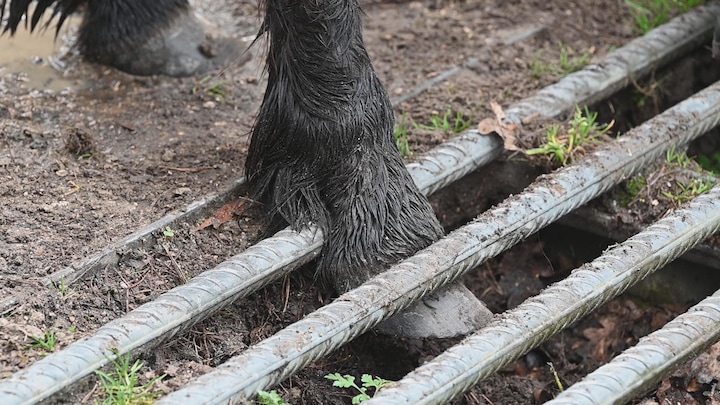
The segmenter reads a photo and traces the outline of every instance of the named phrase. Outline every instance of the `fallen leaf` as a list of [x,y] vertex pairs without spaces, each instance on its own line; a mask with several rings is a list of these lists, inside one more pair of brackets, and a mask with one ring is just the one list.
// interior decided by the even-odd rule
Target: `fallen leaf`
[[494,132],[498,134],[503,140],[505,149],[511,151],[516,151],[521,149],[517,146],[518,141],[517,136],[520,131],[520,127],[518,125],[504,122],[506,115],[500,105],[491,100],[490,104],[496,118],[487,118],[482,120],[478,125],[478,132],[483,135],[487,135]]
[[665,395],[672,387],[672,383],[670,379],[668,378],[662,380],[656,392],[656,397],[657,395],[658,399],[662,399]]
[[601,326],[600,328],[588,328],[583,331],[583,335],[593,343],[592,356],[597,360],[603,362],[607,362],[613,353],[612,352],[612,348],[622,341],[621,330],[617,329],[618,320],[615,316],[611,315],[599,319]]
[[239,199],[230,202],[224,205],[214,212],[212,216],[204,221],[198,226],[197,230],[202,230],[210,226],[216,229],[223,224],[228,222],[243,212],[247,202],[246,200]]
[[708,384],[713,381],[720,380],[720,364],[717,360],[720,356],[720,343],[716,343],[709,348],[706,352],[701,354],[690,363],[691,376],[692,376],[700,383]]

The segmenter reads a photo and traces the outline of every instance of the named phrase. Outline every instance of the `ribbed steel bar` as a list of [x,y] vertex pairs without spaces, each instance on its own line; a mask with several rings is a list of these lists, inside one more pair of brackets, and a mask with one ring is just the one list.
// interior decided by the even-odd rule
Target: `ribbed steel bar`
[[[0,380],[0,405],[32,403],[48,397],[107,363],[113,356],[113,349],[122,354],[155,344],[189,327],[218,309],[261,288],[315,257],[322,243],[322,233],[314,228],[298,233],[287,229],[274,236],[264,240],[216,267],[194,278],[185,285],[179,286],[120,318],[102,327],[92,336],[69,345],[66,349],[52,354],[5,380]],[[424,193],[432,192],[478,167],[493,160],[502,150],[502,142],[496,137],[482,136],[471,130],[449,143],[439,146],[410,165],[409,170]]]
[[670,148],[700,136],[720,122],[720,81],[637,128],[574,165],[542,177],[522,193],[510,198],[431,246],[364,284],[251,348],[185,387],[160,400],[157,404],[217,404],[238,398],[244,398],[275,384],[374,326],[383,319],[405,308],[424,295],[458,278],[465,272],[492,257],[598,195],[661,156]]
[[544,118],[551,118],[571,111],[575,104],[589,105],[608,97],[628,85],[630,79],[636,79],[648,73],[690,49],[708,41],[711,37],[715,21],[720,12],[720,4],[712,2],[673,19],[666,24],[633,41],[582,70],[572,74],[505,110],[507,121],[519,124],[523,119],[531,117]]
[[114,356],[113,352],[126,353],[146,345],[156,344],[195,323],[214,311],[238,298],[245,296],[312,259],[322,244],[321,232],[306,231],[299,233],[285,230],[252,246],[214,268],[169,291],[151,302],[144,304],[122,317],[103,326],[92,336],[78,340],[59,352],[53,353],[15,374],[11,378],[0,381],[0,405],[36,403],[89,374],[106,364]]
[[[147,330],[145,323],[150,321],[147,317],[139,318],[134,311],[126,316],[113,322],[93,336],[75,343],[62,350],[0,382],[0,404],[30,403],[48,397],[90,373],[96,368],[106,364],[111,353],[109,348],[116,348],[122,353],[151,345],[153,338],[142,338]],[[481,136],[474,131],[468,131],[464,135],[444,144],[408,167],[419,186],[426,193],[431,193],[477,168],[479,164],[489,161],[501,151],[501,143],[494,137]],[[170,335],[190,326],[199,319],[210,314],[210,310],[229,303],[242,294],[220,293],[224,301],[204,295],[198,298],[188,312],[170,303],[159,302],[158,307],[167,309],[148,311],[160,318],[152,320],[155,339],[163,339]],[[253,268],[264,275],[268,272],[279,278],[284,272],[274,272],[278,267],[270,258],[275,258],[275,253],[279,253],[280,260],[304,257],[308,260],[317,252],[317,233],[309,232],[307,237],[289,232],[283,236],[292,247],[276,252],[262,248],[251,255],[242,253],[231,260],[242,264],[265,261],[265,266]],[[681,48],[694,45],[684,40],[687,33],[708,32],[713,23],[694,16],[687,19],[688,27],[680,30],[671,22],[668,29],[660,28],[668,38],[667,42],[633,42],[628,53],[640,52],[640,48],[647,48],[647,53],[656,64],[679,52]],[[584,83],[577,82],[578,89],[574,91],[567,86],[562,86],[562,96],[547,104],[545,98],[535,98],[536,106],[532,108],[509,109],[508,111],[543,111],[546,104],[554,111],[565,111],[585,102],[588,90]],[[215,286],[221,285],[227,290],[238,291],[235,284],[221,284],[231,281],[226,278],[220,280],[200,279],[197,283]],[[599,85],[594,91],[606,95],[608,86],[618,86],[626,80],[618,77],[616,83],[605,80],[593,82]],[[628,75],[638,76],[646,64],[643,60],[639,67],[625,62],[619,63],[626,67]],[[191,290],[173,289],[173,294],[185,297],[193,297]],[[718,11],[717,4],[697,10],[705,13]],[[591,67],[597,74],[605,76],[602,63]],[[75,346],[87,346],[79,356],[74,353]],[[248,293],[262,286],[258,284],[250,287],[242,293]],[[416,300],[424,291],[421,287],[411,299]],[[295,267],[299,262],[288,261],[288,265]],[[235,282],[245,285],[245,281],[235,278]],[[551,112],[543,112],[542,116],[552,116]],[[149,303],[137,309],[147,310]],[[269,245],[278,241],[266,240]],[[571,75],[562,80],[573,80]],[[510,118],[522,116],[510,114]],[[116,328],[123,333],[115,333]]]
[[407,168],[419,188],[425,195],[429,195],[441,189],[495,159],[504,149],[501,140],[495,136],[485,136],[478,133],[476,129],[470,129],[459,136],[432,149],[432,153],[427,154],[417,161],[407,164]]
[[668,263],[712,234],[720,228],[720,187],[716,187],[707,193],[696,198],[692,203],[661,220],[621,244],[610,249],[597,259],[575,270],[568,278],[549,287],[512,310],[506,312],[482,329],[434,359],[415,370],[396,383],[380,392],[369,404],[438,404],[445,403],[547,339],[559,331],[581,318],[659,268]]
[[[608,97],[628,85],[631,79],[639,78],[682,54],[708,41],[711,37],[717,15],[720,15],[720,3],[712,2],[696,8],[618,49],[582,70],[569,75],[557,82],[542,89],[535,94],[507,108],[505,121],[520,124],[528,117],[545,118],[552,118],[573,110],[576,105],[589,105]],[[496,156],[494,153],[477,153],[477,142],[483,142],[483,136],[472,130],[465,133],[462,137],[439,146],[445,150],[437,149],[438,153],[418,163],[412,163],[407,166],[420,188],[427,194],[431,194],[474,170]],[[435,169],[433,159],[444,159],[444,165],[450,164],[456,170],[448,171]],[[473,149],[463,154],[466,158],[455,164],[458,154],[469,147]]]
[[[113,351],[122,354],[153,345],[189,327],[218,309],[261,288],[315,257],[322,243],[322,233],[314,228],[298,233],[288,229],[258,243],[216,267],[194,278],[185,285],[177,287],[101,328],[92,336],[82,339],[18,372],[8,379],[0,380],[0,405],[34,403],[50,396],[67,386],[79,380],[105,364],[114,356]],[[468,131],[451,143],[440,145],[411,165],[409,170],[424,192],[434,191],[481,165],[491,161],[502,151],[502,142],[496,137],[482,136],[473,131]]]
[[644,392],[674,369],[700,353],[720,339],[720,290],[665,325],[662,329],[640,339],[637,345],[625,351],[610,362],[588,375],[584,379],[568,388],[554,399],[544,404],[549,405],[579,405],[620,404],[625,403]]

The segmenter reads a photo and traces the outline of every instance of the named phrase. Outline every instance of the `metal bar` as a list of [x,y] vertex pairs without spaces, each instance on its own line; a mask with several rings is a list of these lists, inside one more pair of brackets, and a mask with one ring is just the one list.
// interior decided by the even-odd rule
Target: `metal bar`
[[127,353],[144,346],[151,347],[171,337],[236,299],[246,296],[314,258],[322,243],[322,235],[318,232],[305,231],[298,233],[285,230],[260,242],[214,268],[167,292],[156,299],[101,327],[94,335],[78,340],[59,352],[53,353],[14,374],[8,379],[0,381],[0,404],[33,404],[70,385],[103,366],[118,353]]
[[678,366],[693,358],[720,339],[720,290],[719,290],[667,324],[661,329],[640,339],[636,346],[626,350],[607,364],[602,366],[545,404],[550,405],[616,404],[625,403],[640,395]]
[[[309,363],[316,360],[378,324],[382,320],[407,307],[421,297],[457,279],[466,272],[595,197],[665,154],[666,150],[700,136],[720,122],[720,81],[649,121],[572,166],[561,169],[551,175],[542,176],[522,193],[509,198],[493,209],[412,257],[405,260],[327,305],[252,347],[181,389],[161,399],[157,404],[219,404],[231,400],[252,397],[257,391],[273,385],[290,376]],[[426,373],[411,382],[418,382],[386,403],[398,403],[398,397],[405,403],[417,403],[419,393],[435,393],[444,400],[457,393],[447,386],[467,388],[464,382],[471,382],[474,374],[464,372],[465,363],[455,362],[431,380]],[[463,383],[453,380],[445,385],[445,381],[454,378],[454,371],[464,376]],[[493,341],[491,353],[506,346]],[[526,336],[521,334],[517,340],[522,345]],[[525,311],[514,316],[525,319]]]
[[720,3],[712,2],[696,8],[647,33],[580,71],[567,76],[556,83],[541,90],[533,96],[525,99],[506,110],[507,121],[519,124],[528,117],[545,118],[552,118],[571,111],[575,104],[590,105],[608,97],[628,85],[630,79],[636,79],[667,63],[688,50],[695,48],[705,43],[711,38],[716,18],[720,13]]
[[[148,319],[139,319],[134,311],[100,329],[95,335],[72,344],[62,351],[55,353],[0,382],[0,404],[26,403],[48,397],[87,375],[94,369],[107,363],[112,353],[109,348],[117,348],[121,354],[153,345],[151,339],[137,339],[147,328]],[[410,164],[408,168],[423,192],[430,193],[470,172],[499,153],[502,147],[496,137],[481,136],[474,131],[468,131],[464,135],[445,144],[416,163]],[[236,278],[234,282],[225,278],[218,280],[208,277],[196,283],[216,286],[221,285],[227,290],[236,291],[235,295],[222,293],[223,301],[204,295],[195,302],[191,308],[181,309],[171,302],[157,301],[164,310],[148,311],[161,317],[153,324],[159,340],[189,327],[211,311],[229,303],[240,296],[236,284],[221,284],[226,282],[245,284],[244,280]],[[654,42],[633,41],[626,52],[644,52],[655,64],[668,59],[685,48],[696,44],[683,38],[689,33],[710,31],[713,23],[701,17],[709,11],[720,12],[720,6],[714,4],[689,13],[690,17],[681,17],[687,26],[679,30],[674,19],[665,30],[666,42]],[[312,238],[289,232],[283,236],[292,248],[278,252],[258,251],[253,255],[242,253],[231,260],[241,263],[258,263],[265,260],[264,267],[252,267],[259,273],[269,272],[278,277],[285,273],[271,273],[282,267],[267,258],[295,256],[309,258],[317,252],[316,233],[308,231]],[[554,112],[544,112],[543,117],[574,108],[575,104],[586,103],[589,89],[585,84],[575,81],[577,87],[574,91],[571,85],[561,85],[562,95],[549,105],[544,98],[535,98],[536,107],[511,108],[507,111],[521,111],[509,115],[510,119],[519,119],[528,111],[542,111],[547,106],[552,107]],[[606,63],[592,66],[588,75],[608,76],[604,73],[605,66],[623,65],[628,75],[639,75],[646,63],[636,66],[626,60],[613,62],[614,53],[605,58]],[[616,81],[594,80],[595,85],[602,86],[589,91],[605,94],[610,87],[617,87],[626,81],[626,77],[613,76]],[[167,293],[192,298],[191,291],[178,287]],[[75,348],[91,340],[95,346],[88,346],[81,356],[74,355]],[[418,299],[425,291],[420,287],[408,300]],[[587,73],[578,72],[565,78],[562,82],[575,80],[574,75]],[[147,311],[146,305],[159,305],[155,303],[147,303],[135,311]],[[249,293],[262,285],[253,285],[242,294]],[[484,241],[492,239],[492,235],[483,235]],[[272,244],[279,242],[268,239],[265,243]],[[431,263],[441,259],[425,258]],[[297,262],[290,261],[287,265],[296,266]],[[209,304],[205,299],[213,300],[214,304]],[[115,333],[115,328],[123,333]]]
[[393,385],[382,390],[369,404],[436,404],[445,403],[579,319],[622,292],[654,271],[673,260],[715,232],[720,228],[720,186],[698,197],[687,206],[662,219],[635,236],[605,252],[602,256],[575,270],[568,278],[549,287],[512,310],[505,312],[493,322],[436,358],[415,370]]

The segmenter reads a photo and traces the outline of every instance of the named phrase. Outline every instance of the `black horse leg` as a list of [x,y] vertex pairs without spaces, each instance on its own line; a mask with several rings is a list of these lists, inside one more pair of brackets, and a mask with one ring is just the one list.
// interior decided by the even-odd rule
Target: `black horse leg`
[[[288,224],[297,230],[315,223],[323,232],[326,240],[318,264],[318,274],[341,293],[356,287],[393,264],[427,246],[442,236],[442,230],[426,198],[420,193],[403,164],[393,136],[394,119],[389,99],[373,69],[362,40],[361,12],[357,0],[266,0],[261,4],[265,12],[264,29],[269,33],[268,86],[252,136],[246,167],[246,174],[257,199],[264,203],[270,216],[271,231]],[[379,329],[387,333],[418,337],[451,336],[467,333],[488,320],[490,313],[463,285],[455,284],[385,322]]]

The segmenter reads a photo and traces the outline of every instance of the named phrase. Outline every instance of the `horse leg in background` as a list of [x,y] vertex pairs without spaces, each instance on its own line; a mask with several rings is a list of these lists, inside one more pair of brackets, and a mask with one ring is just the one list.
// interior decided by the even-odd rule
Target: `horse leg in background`
[[712,54],[713,58],[718,59],[720,59],[720,16],[718,16],[716,22],[712,43]]
[[[209,71],[232,62],[244,63],[250,56],[243,53],[247,47],[237,40],[212,34],[210,28],[196,16],[186,0],[44,0],[36,2],[32,0],[9,0],[9,15],[4,31],[10,31],[13,35],[24,15],[31,19],[31,30],[36,27],[43,13],[50,7],[54,8],[53,13],[59,15],[57,30],[62,26],[68,16],[83,6],[84,13],[78,36],[77,46],[84,58],[88,61],[111,66],[127,73],[137,75],[163,75],[179,77],[192,75]],[[8,0],[0,0],[0,21],[5,7]],[[29,6],[35,3],[35,11],[30,15]]]
[[[269,34],[268,85],[252,135],[246,166],[246,174],[255,197],[265,205],[269,215],[271,233],[287,224],[298,230],[315,223],[323,232],[325,241],[318,263],[318,274],[340,292],[345,292],[361,284],[396,262],[413,254],[441,237],[442,229],[427,200],[418,190],[403,163],[393,135],[394,119],[390,101],[372,66],[362,38],[361,10],[357,0],[263,0],[261,6],[265,13],[263,29]],[[468,333],[487,322],[492,314],[462,284],[456,283],[442,289],[381,324],[378,330],[384,333],[412,337],[449,337]]]

